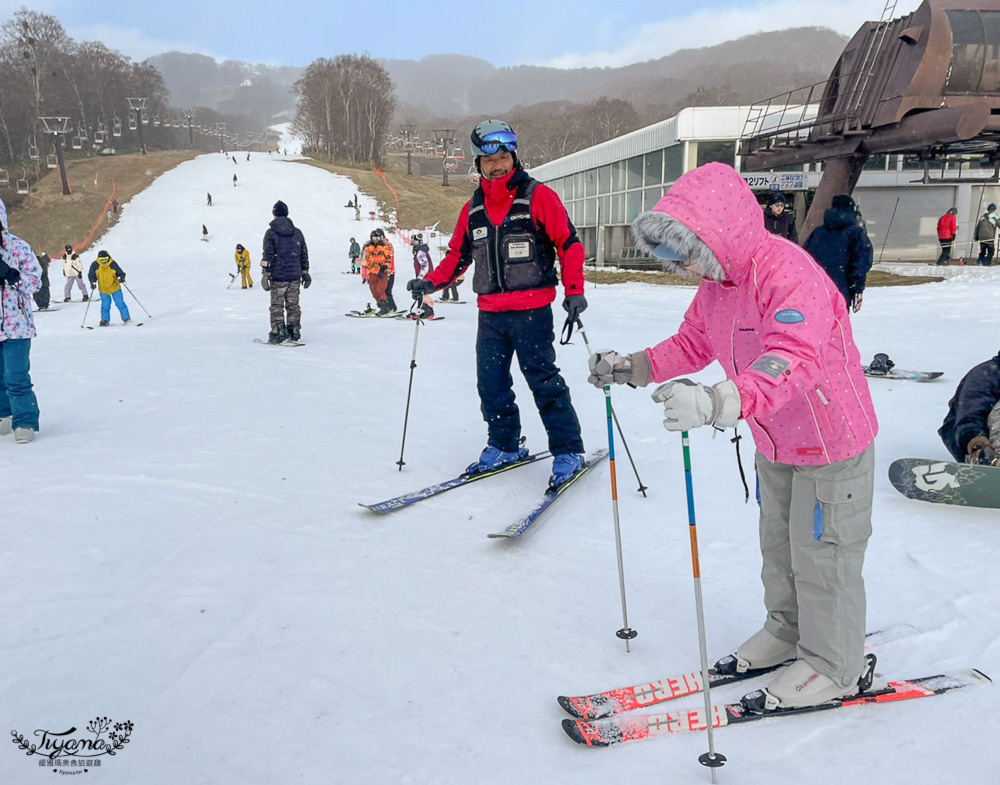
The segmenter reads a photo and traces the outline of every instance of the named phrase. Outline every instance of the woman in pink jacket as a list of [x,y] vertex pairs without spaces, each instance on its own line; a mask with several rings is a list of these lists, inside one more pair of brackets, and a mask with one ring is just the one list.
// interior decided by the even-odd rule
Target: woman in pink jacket
[[[859,678],[870,675],[864,659],[865,597],[862,567],[870,533],[876,418],[843,299],[829,278],[799,246],[766,232],[758,204],[742,178],[729,166],[712,163],[681,176],[654,209],[638,217],[632,228],[638,246],[662,260],[667,269],[702,280],[677,334],[648,350],[629,355],[601,351],[590,358],[592,384],[629,383],[639,386],[675,379],[657,388],[652,397],[664,406],[666,430],[682,431],[705,425],[730,428],[745,419],[755,440],[766,617],[764,626],[719,665],[742,672],[796,659],[768,685],[766,708],[810,705],[859,691]],[[721,365],[727,379],[710,387],[679,377],[705,368],[715,360]]]

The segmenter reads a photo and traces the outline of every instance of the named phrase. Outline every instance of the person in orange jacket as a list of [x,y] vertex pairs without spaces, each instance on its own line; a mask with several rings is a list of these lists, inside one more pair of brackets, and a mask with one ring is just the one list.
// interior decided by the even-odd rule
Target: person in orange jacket
[[393,313],[396,309],[387,292],[390,278],[395,273],[393,247],[386,239],[384,231],[379,227],[371,232],[370,240],[363,248],[365,275],[373,297],[378,307],[378,316],[384,316]]

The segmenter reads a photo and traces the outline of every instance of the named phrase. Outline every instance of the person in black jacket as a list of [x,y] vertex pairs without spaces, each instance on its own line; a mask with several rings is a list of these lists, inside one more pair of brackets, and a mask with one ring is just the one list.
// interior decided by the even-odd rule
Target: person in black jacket
[[286,340],[300,341],[301,311],[299,303],[300,283],[305,289],[311,285],[307,245],[304,236],[288,217],[288,207],[283,201],[277,201],[272,210],[273,219],[263,238],[262,269],[262,287],[270,293],[270,318],[271,330],[268,337],[268,343],[280,343]]
[[833,198],[831,208],[825,212],[823,225],[814,229],[803,247],[826,272],[844,297],[848,308],[856,312],[860,310],[867,276],[873,261],[872,245],[863,226],[854,201],[849,195],[841,194]]
[[768,198],[764,213],[765,228],[771,233],[786,238],[797,245],[799,241],[794,216],[787,209],[787,201],[781,192],[773,192]]
[[949,403],[949,411],[938,432],[955,461],[983,465],[1000,465],[997,458],[1000,453],[1000,352],[995,357],[972,368],[962,379]]

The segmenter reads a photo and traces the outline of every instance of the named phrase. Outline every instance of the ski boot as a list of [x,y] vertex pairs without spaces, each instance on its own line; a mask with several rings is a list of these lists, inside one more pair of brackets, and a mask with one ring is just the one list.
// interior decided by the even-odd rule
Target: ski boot
[[552,473],[550,477],[548,486],[550,490],[554,490],[568,481],[582,469],[584,468],[585,462],[585,458],[583,454],[575,453],[567,453],[554,456],[552,467]]
[[761,629],[738,647],[737,651],[719,660],[713,669],[721,675],[734,675],[747,673],[755,670],[768,669],[796,657],[796,645],[778,638],[765,629]]
[[877,375],[888,375],[895,364],[885,353],[876,353],[868,369],[867,373]]
[[109,326],[109,321],[104,319],[101,319],[98,325],[102,327]]
[[29,443],[33,440],[35,432],[34,429],[27,427],[19,427],[14,430],[15,444],[25,444]]
[[281,344],[287,337],[287,331],[284,324],[272,325],[272,330],[268,336],[268,344]]
[[[746,712],[764,713],[778,709],[793,709],[813,706],[871,691],[876,679],[875,669],[876,659],[875,654],[866,654],[862,672],[856,683],[842,685],[823,674],[818,673],[806,660],[798,660],[772,680],[766,688],[750,692],[740,700]],[[880,682],[873,691],[880,689],[885,685]]]
[[300,342],[300,329],[299,325],[294,323],[287,326],[287,334],[288,340],[296,342]]
[[65,297],[63,301],[65,303],[70,302],[71,300],[71,298],[69,297]]
[[482,452],[478,460],[466,468],[465,475],[470,476],[495,470],[503,466],[523,460],[528,456],[528,449],[519,446],[515,451],[504,451],[494,446],[487,446]]
[[[84,294],[82,298],[83,303],[84,302],[88,302],[90,299],[88,295],[86,294]],[[69,301],[68,297],[66,301]]]
[[12,416],[8,416],[0,418],[0,436],[3,436],[12,433]]

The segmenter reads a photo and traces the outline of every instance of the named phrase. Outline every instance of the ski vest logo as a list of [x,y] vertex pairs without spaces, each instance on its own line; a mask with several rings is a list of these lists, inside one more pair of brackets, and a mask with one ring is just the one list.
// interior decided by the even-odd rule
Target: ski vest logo
[[486,238],[488,234],[488,229],[484,227],[477,227],[473,232],[473,240],[481,240]]

